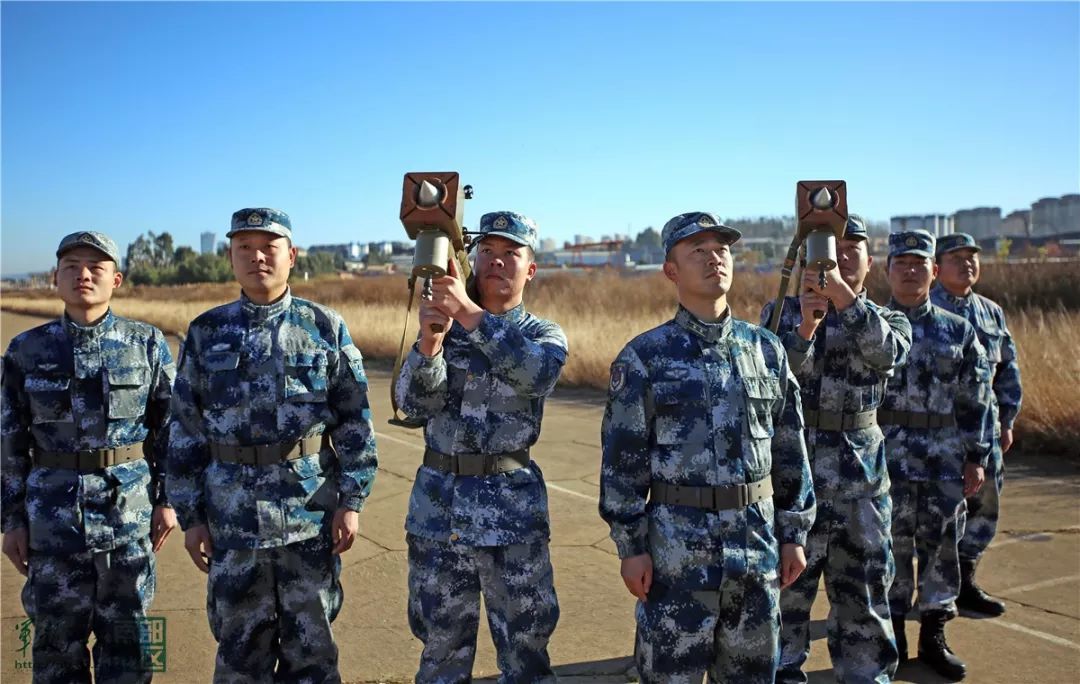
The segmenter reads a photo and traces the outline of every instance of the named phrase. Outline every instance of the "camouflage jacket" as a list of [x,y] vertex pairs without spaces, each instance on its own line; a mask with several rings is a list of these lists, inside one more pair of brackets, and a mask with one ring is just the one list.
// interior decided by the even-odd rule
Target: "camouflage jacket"
[[972,324],[988,358],[992,373],[992,392],[995,402],[991,409],[996,434],[1002,428],[1011,429],[1019,412],[1022,401],[1022,388],[1016,346],[1006,325],[1004,313],[999,305],[985,297],[973,292],[964,297],[957,297],[951,294],[939,283],[935,283],[930,292],[931,301],[936,305],[962,317]]
[[[353,343],[343,319],[332,309],[286,294],[281,300],[263,307],[242,296],[240,300],[204,312],[191,323],[181,356],[174,394],[169,443],[168,490],[183,529],[208,523],[215,548],[238,549],[281,546],[328,533],[333,513],[339,507],[360,511],[377,471],[376,448],[361,353]],[[331,436],[333,449],[277,464],[252,466],[211,459],[209,444],[250,445],[290,443],[324,434]]]
[[[791,367],[800,384],[803,409],[852,414],[878,408],[882,401],[886,382],[905,361],[911,342],[911,325],[903,314],[880,306],[869,300],[863,290],[848,309],[840,313],[831,305],[811,341],[803,340],[796,331],[802,319],[798,297],[786,297],[778,332],[787,351]],[[821,497],[836,499],[853,499],[886,494],[889,487],[882,432],[876,424],[866,428],[842,431],[807,429],[806,437],[816,493]],[[774,302],[768,302],[762,312],[762,323],[767,323]]]
[[[717,324],[704,324],[681,306],[674,319],[631,340],[612,365],[609,396],[601,430],[602,452],[600,514],[608,524],[621,559],[650,552],[658,582],[694,588],[717,588],[721,577],[753,573],[775,578],[779,561],[778,542],[804,545],[815,516],[815,499],[803,436],[803,420],[796,381],[779,340],[766,329],[729,317]],[[775,496],[739,510],[714,510],[647,502],[651,481],[690,486],[731,486],[771,477]]]
[[[480,453],[489,454],[507,453],[532,446],[539,438],[545,398],[554,388],[567,356],[567,339],[558,324],[527,314],[522,304],[501,316],[485,313],[478,328],[469,333],[455,323],[444,338],[442,352],[427,358],[414,347],[407,356],[394,388],[400,407],[409,417],[426,420],[425,439],[427,447],[444,454]],[[493,476],[455,476],[421,465],[413,485],[405,529],[416,536],[474,546],[498,546],[533,542],[550,537],[546,488],[540,468],[533,461],[529,467]]]
[[881,409],[955,416],[954,427],[924,428],[883,424],[890,478],[905,481],[963,480],[964,461],[987,466],[993,433],[990,410],[990,367],[972,326],[965,320],[934,305],[929,300],[909,310],[890,300],[888,307],[905,314],[912,325],[912,342],[906,363],[889,380]]
[[[163,481],[170,397],[175,368],[164,334],[150,325],[115,316],[110,310],[101,321],[90,327],[79,326],[67,316],[15,336],[3,358],[2,395],[2,531],[28,526],[30,548],[40,553],[55,554],[109,550],[149,536],[152,505],[166,504]],[[143,442],[145,458],[82,474],[78,470],[32,466],[31,451],[72,452],[125,446]]]

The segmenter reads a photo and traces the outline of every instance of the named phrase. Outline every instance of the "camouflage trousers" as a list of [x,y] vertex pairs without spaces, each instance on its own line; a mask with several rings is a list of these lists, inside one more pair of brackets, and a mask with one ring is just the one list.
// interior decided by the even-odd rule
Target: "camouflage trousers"
[[472,547],[431,540],[408,534],[409,587],[408,620],[413,633],[424,645],[415,682],[423,684],[449,684],[470,682],[476,648],[481,592],[486,606],[489,627],[495,645],[500,684],[524,684],[555,681],[547,649],[548,642],[559,618],[559,609],[553,583],[553,572],[547,542],[493,547]]
[[709,682],[738,682],[742,684],[773,684],[777,667],[780,622],[779,583],[774,572],[768,577],[751,575],[723,581],[719,590],[696,590],[676,588],[654,582],[646,602],[639,601],[636,609],[637,629],[635,649],[635,660],[641,684],[699,684],[707,673]]
[[1000,508],[1000,498],[1004,483],[1005,468],[1001,457],[1000,444],[995,442],[995,458],[991,458],[991,465],[986,468],[986,481],[977,494],[967,499],[967,523],[959,545],[959,557],[965,560],[977,561],[989,546],[995,536],[998,524]]
[[252,684],[270,682],[317,684],[340,682],[337,647],[334,641],[331,625],[340,610],[343,598],[340,582],[340,557],[332,554],[328,536],[322,536],[274,548],[214,551],[208,578],[207,610],[211,631],[218,644],[214,680],[215,684]]
[[842,683],[888,683],[897,669],[898,655],[888,607],[888,592],[895,572],[891,536],[891,503],[888,495],[841,501],[819,491],[816,518],[806,545],[807,569],[793,584],[781,592],[780,602],[782,615],[781,652],[777,683],[808,682],[802,668],[810,653],[809,633],[810,615],[822,574],[830,606],[827,622],[827,641],[836,680]]
[[93,648],[94,680],[97,684],[151,682],[152,657],[140,640],[140,624],[147,616],[156,588],[156,561],[148,538],[107,551],[89,551],[60,556],[31,552],[28,578],[22,593],[23,605],[34,626],[33,655],[33,681],[37,684],[89,684],[91,663],[88,640],[92,631],[96,638]]
[[918,607],[920,611],[946,611],[955,615],[955,603],[960,587],[960,571],[957,544],[964,529],[965,509],[962,480],[919,482],[894,480],[891,487],[893,507],[892,534],[896,575],[889,593],[890,613],[895,616],[905,616],[912,607],[916,584],[913,563],[916,555],[918,559]]

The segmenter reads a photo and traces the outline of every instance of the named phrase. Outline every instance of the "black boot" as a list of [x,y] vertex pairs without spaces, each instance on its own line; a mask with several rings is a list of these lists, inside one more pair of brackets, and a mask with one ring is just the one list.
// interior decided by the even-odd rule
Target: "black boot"
[[960,571],[961,585],[959,595],[956,601],[957,608],[995,617],[1004,614],[1006,610],[1005,604],[984,592],[975,582],[976,561],[960,559]]
[[908,660],[908,645],[905,630],[905,617],[902,615],[892,615],[892,621],[899,658],[898,657],[899,664]]
[[966,675],[966,666],[949,648],[945,640],[944,629],[945,622],[951,617],[947,611],[931,611],[922,614],[918,648],[918,656],[920,660],[942,676],[954,681],[962,680]]

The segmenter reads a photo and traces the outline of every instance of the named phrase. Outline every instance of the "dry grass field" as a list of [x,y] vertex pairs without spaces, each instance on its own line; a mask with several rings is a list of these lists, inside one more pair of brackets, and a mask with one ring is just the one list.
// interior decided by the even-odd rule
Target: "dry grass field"
[[[1075,263],[1063,264],[987,264],[979,290],[1005,305],[1011,331],[1018,344],[1025,396],[1017,432],[1018,448],[1080,455],[1080,270]],[[568,334],[571,355],[562,377],[563,385],[603,389],[607,385],[609,363],[631,337],[670,318],[675,308],[674,288],[657,272],[629,275],[597,271],[583,273],[545,272],[526,290],[526,306],[537,315],[557,321]],[[344,280],[332,278],[294,284],[294,294],[332,306],[344,316],[355,341],[369,359],[392,360],[401,336],[407,288],[404,275],[385,275]],[[118,314],[150,322],[169,333],[184,334],[190,320],[206,309],[234,298],[240,294],[237,285],[197,285],[155,288],[121,288],[113,305]],[[736,316],[757,322],[762,303],[776,296],[777,275],[748,272],[737,273],[730,302]],[[50,291],[5,292],[0,307],[22,313],[58,315],[63,307]],[[888,298],[883,272],[876,266],[867,286],[873,299],[882,303]],[[415,335],[415,312],[409,335]]]

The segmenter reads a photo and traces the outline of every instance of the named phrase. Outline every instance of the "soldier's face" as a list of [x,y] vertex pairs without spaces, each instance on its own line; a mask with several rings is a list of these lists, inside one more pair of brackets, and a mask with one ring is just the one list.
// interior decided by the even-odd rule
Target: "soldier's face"
[[89,307],[109,302],[115,289],[121,285],[123,277],[116,267],[116,263],[99,251],[90,247],[78,247],[65,252],[59,259],[54,279],[60,298],[68,305],[80,307]]
[[291,246],[287,238],[262,231],[242,231],[231,238],[229,253],[231,264],[237,280],[247,295],[258,301],[265,299],[272,301],[284,293],[291,268],[295,265],[296,248]]
[[730,289],[732,283],[733,259],[729,242],[723,237],[711,231],[704,231],[676,243],[671,249],[668,260],[664,263],[664,274],[677,286],[680,297],[688,296],[710,298],[725,295]]
[[934,278],[937,273],[937,267],[930,258],[911,254],[905,254],[892,258],[888,266],[888,279],[893,296],[902,302],[917,301],[927,297]]
[[475,262],[476,280],[477,289],[483,301],[491,297],[504,298],[512,298],[521,296],[525,286],[534,276],[537,268],[529,248],[501,236],[489,236],[482,239],[477,246]]
[[939,278],[943,286],[951,292],[962,293],[967,291],[978,281],[980,274],[980,264],[978,252],[973,249],[966,248],[952,251],[942,255],[939,271]]
[[868,254],[866,240],[860,239],[840,239],[837,244],[837,260],[841,277],[856,294],[861,291],[866,277],[873,262],[873,258]]

